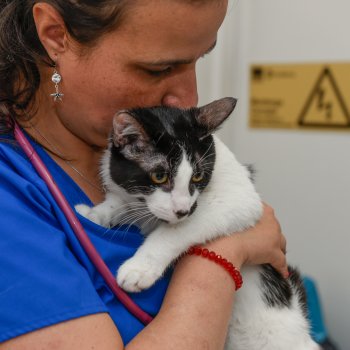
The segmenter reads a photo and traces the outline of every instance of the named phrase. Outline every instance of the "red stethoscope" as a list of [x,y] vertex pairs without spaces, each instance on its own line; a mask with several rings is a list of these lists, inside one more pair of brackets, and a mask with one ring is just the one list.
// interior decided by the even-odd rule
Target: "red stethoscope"
[[54,198],[66,217],[81,245],[90,259],[116,297],[129,311],[133,315],[146,325],[151,322],[153,318],[141,309],[117,284],[115,278],[93,245],[69,204],[64,196],[54,181],[49,171],[20,128],[17,123],[14,123],[14,134],[17,141],[30,160],[32,164],[41,177],[45,182]]

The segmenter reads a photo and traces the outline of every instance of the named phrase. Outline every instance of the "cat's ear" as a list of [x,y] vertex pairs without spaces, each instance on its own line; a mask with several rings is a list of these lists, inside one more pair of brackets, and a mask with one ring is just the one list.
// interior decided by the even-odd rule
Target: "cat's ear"
[[215,101],[211,103],[199,108],[199,112],[196,117],[197,121],[203,128],[206,132],[200,137],[202,138],[211,134],[218,129],[221,124],[227,119],[234,109],[237,103],[237,99],[228,97]]
[[127,145],[135,145],[141,148],[149,141],[149,138],[142,126],[128,111],[120,111],[114,116],[113,121],[113,141],[115,146],[119,148],[123,148]]

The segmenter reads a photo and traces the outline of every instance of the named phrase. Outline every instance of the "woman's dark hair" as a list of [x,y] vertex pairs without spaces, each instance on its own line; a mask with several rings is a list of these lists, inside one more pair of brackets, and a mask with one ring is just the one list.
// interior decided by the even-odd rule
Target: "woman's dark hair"
[[32,13],[33,6],[39,2],[46,2],[55,8],[61,16],[72,39],[84,47],[92,47],[101,36],[116,28],[121,23],[128,4],[135,2],[131,0],[50,0],[0,0],[0,134],[9,133],[12,129],[11,123],[9,116],[13,118],[25,118],[24,110],[28,111],[35,106],[35,95],[40,83],[39,63],[54,66],[53,62],[42,45],[38,37]]

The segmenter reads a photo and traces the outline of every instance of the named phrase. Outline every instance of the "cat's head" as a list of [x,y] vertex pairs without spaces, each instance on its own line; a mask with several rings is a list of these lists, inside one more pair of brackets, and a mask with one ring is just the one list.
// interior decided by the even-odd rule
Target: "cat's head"
[[195,211],[197,204],[197,198],[209,183],[215,164],[215,149],[212,134],[232,112],[238,100],[231,98],[224,98],[199,108],[181,109],[170,107],[160,107],[144,108],[121,111],[116,114],[113,122],[114,130],[112,136],[110,175],[114,183],[121,187],[131,196],[147,205],[149,211],[156,217],[171,224],[175,224],[183,220]]

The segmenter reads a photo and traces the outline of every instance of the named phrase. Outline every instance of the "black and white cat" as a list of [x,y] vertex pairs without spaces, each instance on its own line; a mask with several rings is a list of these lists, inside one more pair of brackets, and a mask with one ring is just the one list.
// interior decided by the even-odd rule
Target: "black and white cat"
[[[252,183],[248,169],[240,164],[232,153],[213,133],[232,112],[237,101],[232,98],[225,98],[202,107],[185,110],[167,107],[159,107],[128,110],[117,113],[113,120],[114,127],[109,148],[102,161],[102,177],[107,190],[104,202],[92,208],[85,205],[77,205],[77,211],[96,223],[108,227],[123,223],[135,223],[142,227],[147,239],[134,255],[121,266],[117,274],[118,284],[127,291],[136,292],[149,287],[162,275],[169,265],[192,245],[206,242],[220,236],[243,230],[256,224],[262,213],[261,200]],[[244,285],[236,294],[235,305],[225,349],[230,350],[315,350],[320,348],[309,336],[309,325],[306,317],[305,294],[298,274],[294,270],[290,279],[284,280],[269,264],[257,267],[242,267]]]

